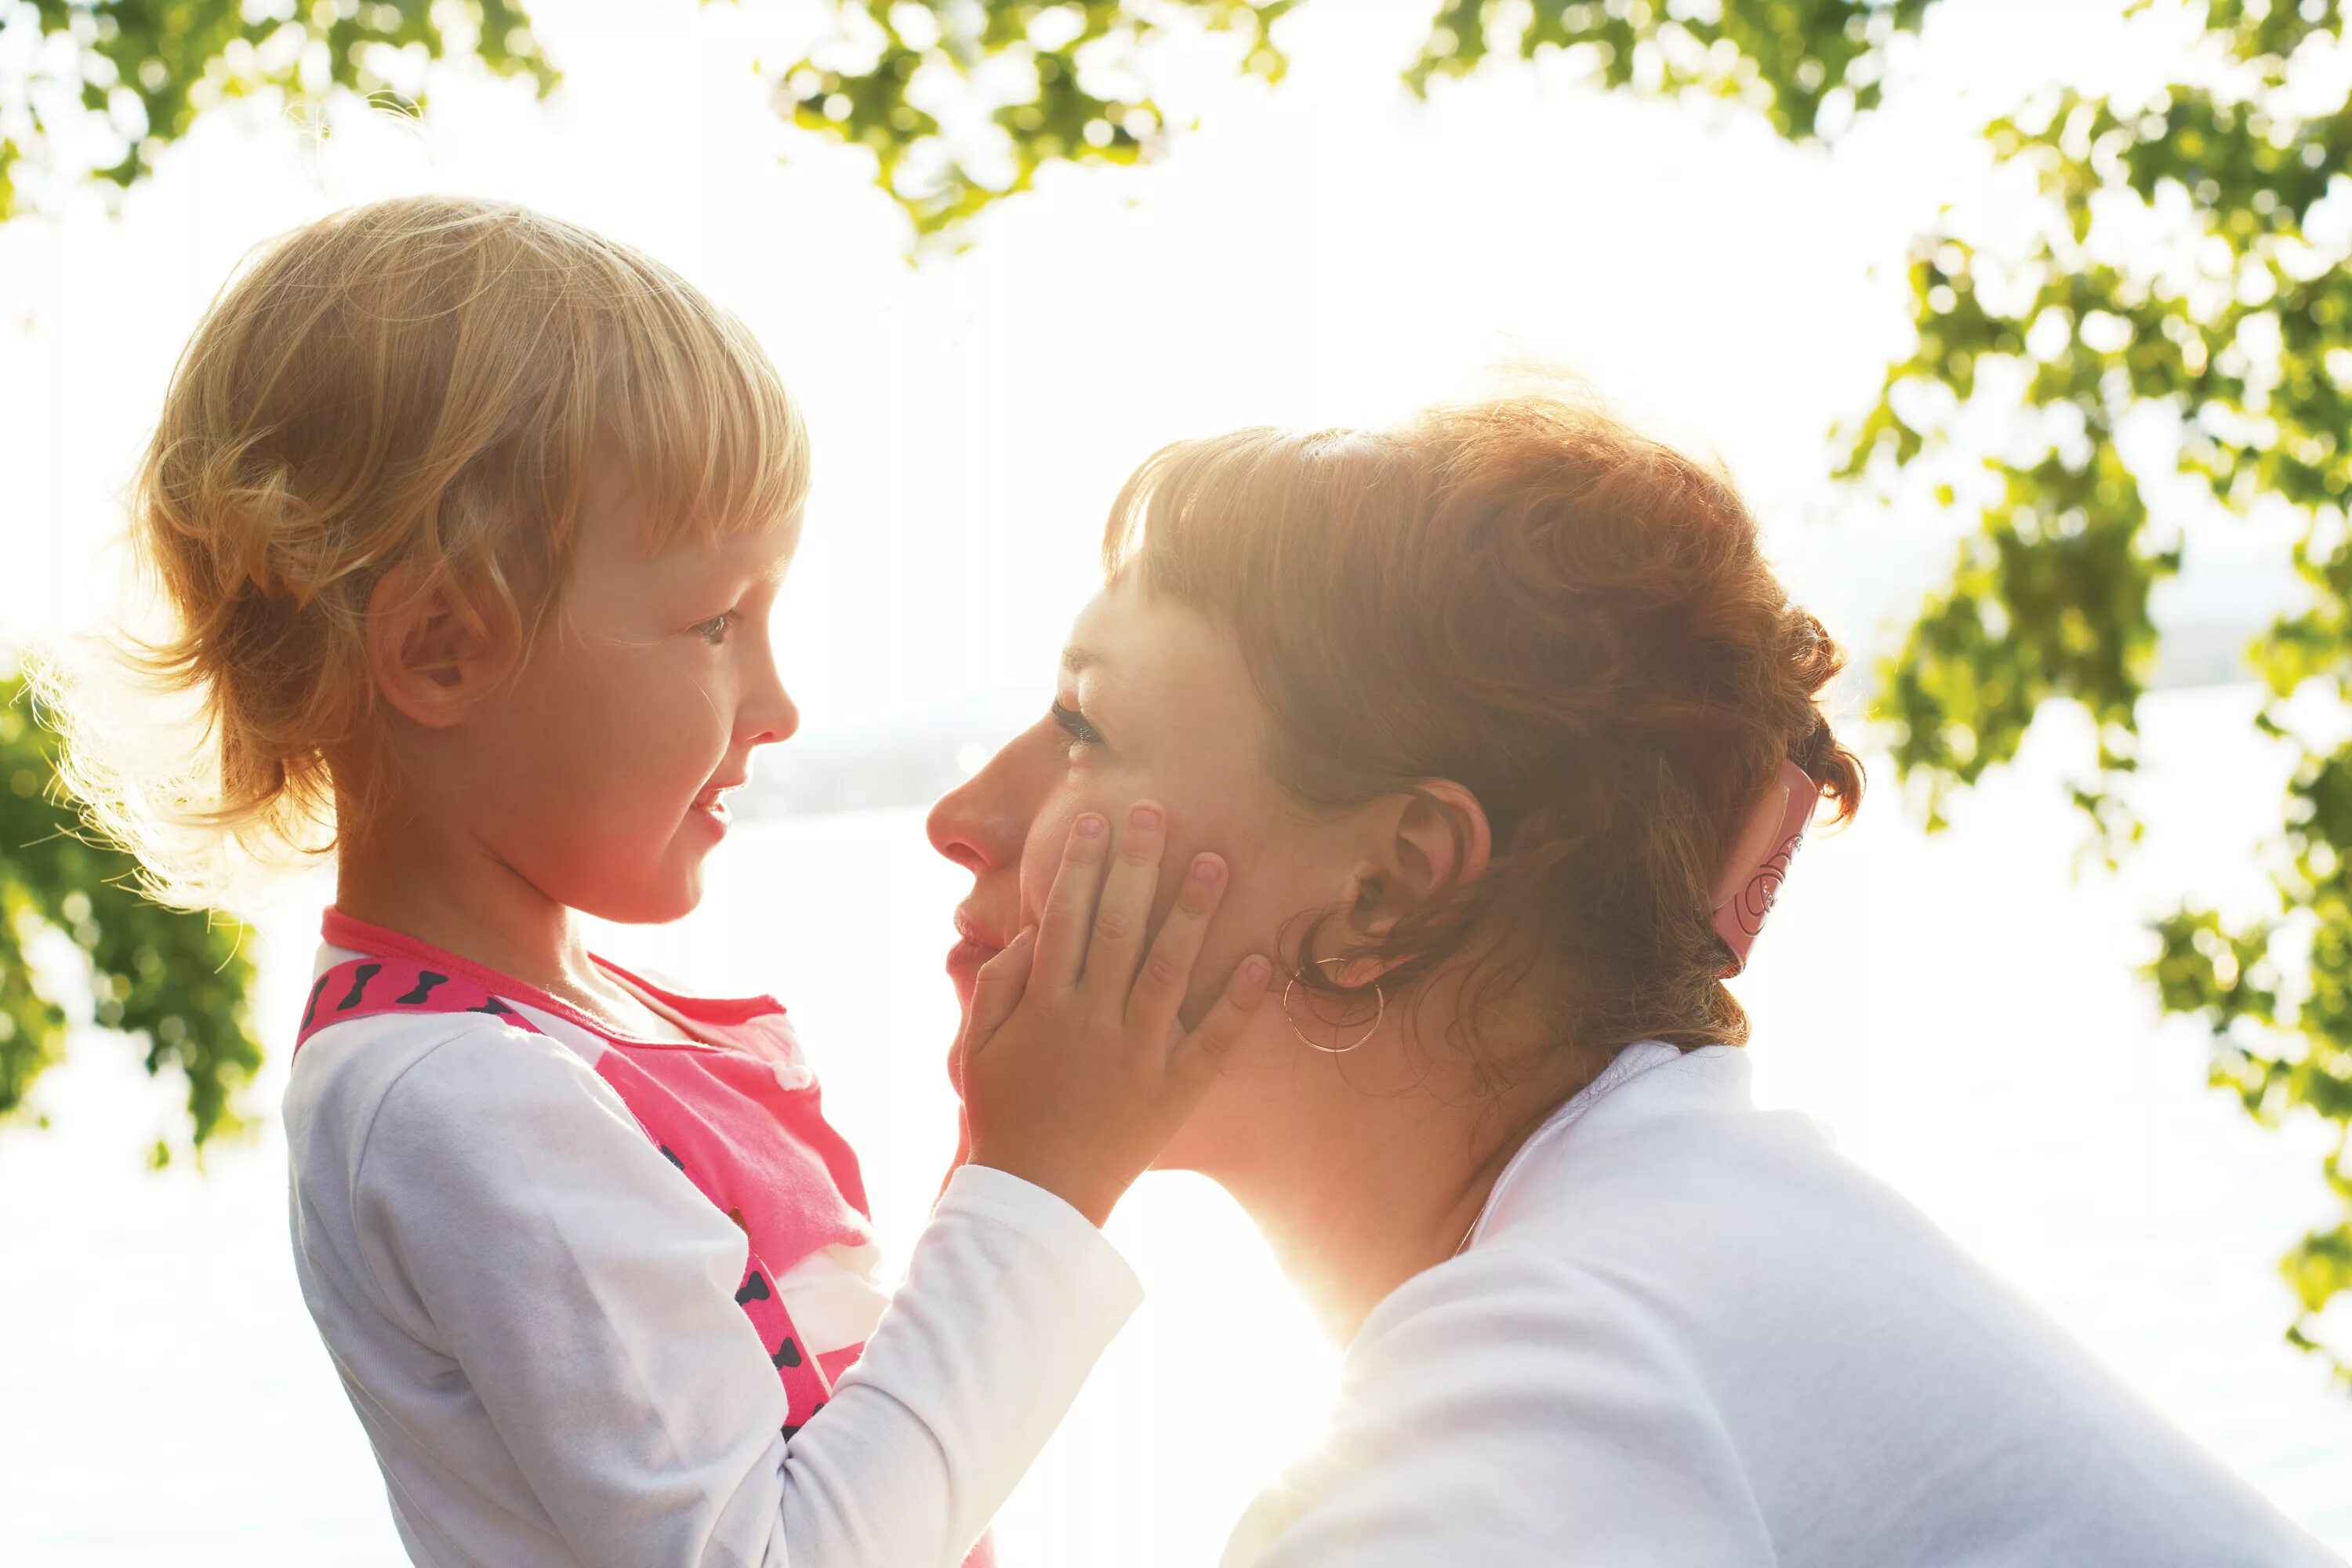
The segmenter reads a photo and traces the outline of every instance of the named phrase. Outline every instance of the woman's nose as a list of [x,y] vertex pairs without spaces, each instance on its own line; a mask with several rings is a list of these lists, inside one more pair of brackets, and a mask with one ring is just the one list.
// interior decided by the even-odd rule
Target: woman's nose
[[1026,733],[1000,749],[976,774],[939,799],[927,817],[927,833],[933,847],[940,855],[976,873],[997,867],[1017,867],[1028,831],[1052,784],[1051,757],[1041,757]]

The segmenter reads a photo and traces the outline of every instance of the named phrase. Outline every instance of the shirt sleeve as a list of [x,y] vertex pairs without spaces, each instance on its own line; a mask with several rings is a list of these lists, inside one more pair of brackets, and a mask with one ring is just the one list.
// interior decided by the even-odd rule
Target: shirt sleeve
[[1223,1559],[1227,1568],[1403,1568],[1472,1562],[1488,1568],[1769,1568],[1776,1560],[1738,1458],[1705,1393],[1662,1332],[1611,1286],[1542,1257],[1488,1247],[1409,1282],[1379,1308],[1349,1352],[1332,1422],[1322,1444],[1245,1512]]
[[914,1252],[908,1280],[831,1402],[786,1446],[783,1390],[733,1291],[746,1259],[741,1232],[669,1167],[604,1081],[557,1041],[493,1026],[472,1026],[424,1054],[383,1095],[353,1178],[362,1260],[387,1313],[462,1374],[456,1396],[476,1398],[556,1531],[584,1565],[761,1563],[780,1568],[953,1568],[987,1524],[1141,1294],[1133,1275],[1097,1229],[1058,1200],[1001,1172],[960,1173]]

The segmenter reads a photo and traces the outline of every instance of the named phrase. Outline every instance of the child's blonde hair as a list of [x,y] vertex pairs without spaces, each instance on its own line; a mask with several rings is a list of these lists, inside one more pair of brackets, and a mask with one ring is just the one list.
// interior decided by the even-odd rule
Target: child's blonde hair
[[271,243],[214,303],[180,360],[132,496],[132,541],[171,613],[171,631],[140,650],[153,680],[194,705],[208,736],[200,768],[163,784],[123,764],[91,716],[67,708],[66,779],[101,826],[140,851],[160,894],[187,903],[215,898],[225,857],[276,866],[320,853],[334,843],[338,787],[329,759],[360,759],[359,778],[380,779],[382,737],[362,638],[370,596],[389,569],[405,567],[409,592],[435,594],[520,658],[558,600],[591,478],[609,459],[646,510],[649,548],[765,525],[795,512],[807,489],[808,446],[800,416],[749,330],[657,261],[579,227],[509,204],[426,195],[383,202],[338,213]]

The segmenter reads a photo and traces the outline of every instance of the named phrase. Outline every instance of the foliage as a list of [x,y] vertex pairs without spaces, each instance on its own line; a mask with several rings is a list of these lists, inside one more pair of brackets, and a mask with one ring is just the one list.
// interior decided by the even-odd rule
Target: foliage
[[1445,0],[1408,80],[1417,93],[1435,76],[1461,77],[1476,68],[1498,45],[1531,60],[1552,49],[1578,53],[1606,86],[1672,92],[1691,89],[1745,101],[1762,112],[1785,137],[1806,140],[1880,102],[1887,47],[1897,35],[1916,33],[1930,0],[1769,0],[1766,3],[1697,4],[1685,0]]
[[[60,1058],[71,1020],[58,1000],[44,992],[27,961],[27,942],[45,927],[68,938],[87,966],[93,1004],[88,1021],[144,1040],[147,1070],[180,1069],[195,1144],[239,1127],[234,1099],[259,1065],[261,1051],[247,1016],[253,966],[242,950],[245,928],[220,917],[163,909],[136,891],[136,863],[124,850],[83,837],[78,811],[55,788],[55,739],[38,721],[20,677],[0,678],[0,1117],[17,1110],[41,1070]],[[159,1165],[168,1158],[169,1145],[159,1140],[153,1156]]]
[[[1165,42],[1223,36],[1243,75],[1277,82],[1287,66],[1272,29],[1299,0],[830,0],[834,26],[803,58],[772,74],[777,110],[800,126],[872,151],[880,184],[904,208],[919,237],[951,236],[991,204],[1025,190],[1049,163],[1134,163],[1164,145],[1173,128],[1150,85],[1153,54]],[[334,89],[385,94],[427,60],[470,53],[501,74],[530,74],[544,92],[556,78],[517,0],[0,0],[0,26],[40,33],[30,77],[0,82],[0,219],[12,210],[15,164],[55,165],[59,142],[96,140],[115,158],[89,171],[121,188],[136,182],[205,107],[267,89],[316,97]],[[1430,34],[1405,77],[1413,90],[1473,71],[1497,50],[1532,59],[1563,50],[1607,85],[1708,92],[1750,102],[1788,136],[1807,139],[1878,103],[1890,40],[1916,30],[1931,0],[1435,0]]]
[[[148,174],[163,146],[188,132],[198,113],[225,100],[267,90],[317,96],[335,88],[373,95],[392,91],[404,64],[441,58],[454,47],[503,74],[529,73],[545,92],[555,79],[516,0],[266,0],[261,4],[188,0],[0,0],[0,221],[16,208],[19,163],[90,176],[123,189]],[[78,151],[87,142],[103,150],[85,160]],[[13,58],[28,62],[19,76],[5,63]]]
[[[2284,1263],[2303,1314],[2288,1334],[2352,1381],[2352,1346],[2319,1342],[2317,1317],[2352,1281],[2352,272],[2346,269],[2352,102],[2341,82],[2342,5],[2211,0],[2203,69],[2141,103],[2056,92],[1987,131],[1997,162],[2032,175],[2041,202],[2031,239],[1993,253],[1955,229],[1926,238],[1911,268],[1917,344],[1851,437],[1850,477],[1982,466],[1995,488],[1954,568],[1881,672],[1881,710],[1894,724],[1897,766],[1937,795],[2012,757],[2038,710],[2055,700],[2081,704],[2099,727],[2095,773],[2075,793],[2111,853],[2139,832],[2115,785],[2132,766],[2137,711],[2158,644],[2149,592],[2178,567],[2192,528],[2259,515],[2291,525],[2305,603],[2276,622],[2250,652],[2270,697],[2257,722],[2301,758],[2279,817],[2271,911],[2248,921],[2188,904],[2159,923],[2151,978],[2165,1010],[2203,1019],[2216,1038],[2213,1078],[2265,1123],[2302,1107],[2334,1126],[2326,1175],[2345,1219],[2307,1235]],[[1988,447],[1983,411],[2019,411],[2040,438],[2028,453]]]
[[[882,184],[903,206],[921,237],[950,233],[993,202],[1028,188],[1048,163],[1134,163],[1165,142],[1169,120],[1145,86],[1151,47],[1164,35],[1184,29],[1236,36],[1241,73],[1277,82],[1287,63],[1271,30],[1301,0],[1087,0],[1078,5],[1027,0],[840,0],[837,33],[780,77],[776,100],[798,123],[873,150]],[[1801,138],[1879,101],[1886,46],[1895,34],[1915,31],[1929,0],[1780,0],[1765,5],[1651,4],[1648,0],[1443,0],[1406,81],[1420,93],[1436,78],[1466,76],[1497,48],[1528,58],[1567,50],[1607,84],[1701,90],[1753,102],[1786,134]]]
[[1039,169],[1051,163],[1133,163],[1165,139],[1168,118],[1146,85],[1140,65],[1159,38],[1181,28],[1232,35],[1241,42],[1240,70],[1269,81],[1280,79],[1286,63],[1268,31],[1299,0],[1085,0],[1084,4],[1041,4],[1036,0],[840,0],[837,32],[782,74],[775,89],[778,107],[800,125],[868,148],[877,155],[881,185],[900,203],[921,237],[950,232],[995,200],[1030,188]]

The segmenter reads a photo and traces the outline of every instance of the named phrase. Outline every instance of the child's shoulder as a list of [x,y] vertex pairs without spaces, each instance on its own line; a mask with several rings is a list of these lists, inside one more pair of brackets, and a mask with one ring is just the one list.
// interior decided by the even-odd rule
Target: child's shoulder
[[447,1128],[478,1125],[511,1137],[518,1123],[611,1113],[613,1093],[593,1069],[562,1042],[512,1016],[468,1012],[385,1011],[337,1021],[306,1033],[296,1052],[282,1107],[290,1155],[299,1166],[320,1163],[355,1169],[371,1142],[403,1137],[403,1129],[425,1123]]

